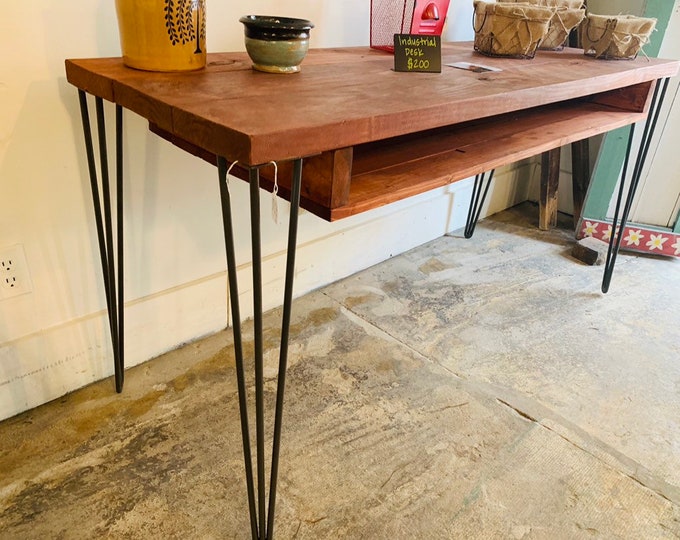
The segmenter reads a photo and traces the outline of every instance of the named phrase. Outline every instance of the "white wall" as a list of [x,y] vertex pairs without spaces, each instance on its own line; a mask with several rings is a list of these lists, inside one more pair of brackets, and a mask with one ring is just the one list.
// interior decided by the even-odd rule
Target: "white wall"
[[[0,300],[0,418],[5,418],[112,374],[112,360],[96,236],[85,161],[76,90],[65,81],[64,58],[120,56],[114,0],[29,0],[4,3],[0,28],[0,251],[20,243],[25,251],[33,292]],[[144,121],[126,112],[125,203],[126,365],[135,365],[190,340],[223,329],[227,323],[225,266],[216,170],[150,134]],[[461,183],[330,225],[305,212],[301,215],[296,295],[312,290],[464,225],[470,187],[469,182]],[[234,2],[208,2],[208,50],[242,50],[242,28],[237,19],[247,13],[301,16],[314,20],[313,46],[368,45],[369,0],[254,0]],[[266,308],[280,304],[284,261],[285,227],[265,218],[264,233]],[[243,212],[236,216],[238,259],[242,266],[243,296],[248,294],[249,262],[248,215]],[[470,39],[470,8],[468,0],[453,1],[451,13],[456,23],[450,25],[445,37]],[[510,183],[494,192],[490,213],[527,198],[523,184]],[[245,201],[248,193],[244,182],[232,181],[234,198]],[[285,223],[286,205],[281,203],[281,222]],[[269,204],[269,195],[263,195],[263,209]]]

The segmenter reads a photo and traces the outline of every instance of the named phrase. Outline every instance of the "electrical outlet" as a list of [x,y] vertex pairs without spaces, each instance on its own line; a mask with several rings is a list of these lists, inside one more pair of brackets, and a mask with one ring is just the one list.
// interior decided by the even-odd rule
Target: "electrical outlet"
[[31,292],[32,287],[24,250],[22,244],[18,244],[14,246],[0,250],[0,299],[4,299]]

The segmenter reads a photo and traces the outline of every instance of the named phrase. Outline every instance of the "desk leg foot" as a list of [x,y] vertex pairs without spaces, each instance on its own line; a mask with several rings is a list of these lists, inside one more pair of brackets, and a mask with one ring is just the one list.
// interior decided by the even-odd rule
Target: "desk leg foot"
[[294,166],[289,227],[280,352],[269,489],[269,501],[267,510],[266,502],[264,404],[262,274],[261,238],[260,234],[259,171],[255,166],[249,170],[253,280],[255,395],[255,431],[257,490],[253,461],[248,416],[248,399],[245,380],[239,301],[230,195],[227,180],[227,161],[218,156],[218,166],[229,283],[229,293],[232,316],[240,416],[250,520],[251,535],[254,540],[263,538],[269,540],[273,539],[273,532],[285,385],[292,300],[302,166],[302,159],[295,161]]
[[88,166],[93,202],[107,306],[109,325],[113,349],[116,392],[122,392],[124,380],[124,319],[123,290],[123,144],[122,136],[123,124],[122,109],[121,105],[116,105],[116,172],[117,234],[116,257],[114,257],[114,237],[113,233],[106,130],[102,98],[95,97],[99,150],[101,181],[101,198],[100,193],[86,93],[79,89],[79,97]]
[[488,179],[484,180],[487,173],[476,174],[475,178],[473,188],[464,234],[465,238],[469,239],[473,236],[479,217],[490,187],[496,169],[492,169],[489,173]]
[[657,125],[661,107],[669,84],[669,78],[656,82],[651,104],[641,141],[638,148],[635,165],[633,169],[625,201],[622,207],[629,164],[629,160],[634,138],[635,125],[631,126],[627,149],[622,171],[616,206],[612,224],[612,233],[610,238],[601,290],[604,294],[608,292],[617,256],[625,230],[629,215],[642,173],[654,132]]

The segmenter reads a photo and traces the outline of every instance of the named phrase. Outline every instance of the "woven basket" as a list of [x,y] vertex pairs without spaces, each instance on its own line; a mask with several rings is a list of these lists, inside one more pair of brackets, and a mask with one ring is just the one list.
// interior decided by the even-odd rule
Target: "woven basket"
[[529,3],[529,4],[553,8],[554,12],[547,35],[540,44],[538,48],[544,50],[561,50],[568,38],[571,31],[579,25],[584,20],[586,10],[582,9],[583,4],[583,0],[513,0],[516,2]]
[[585,21],[581,27],[581,37],[585,55],[606,59],[634,59],[645,44],[649,42],[649,37],[656,26],[656,19],[639,17],[628,15],[611,16],[588,13]]
[[548,33],[549,26],[554,10],[547,7],[530,5],[525,3],[507,2],[490,3],[480,0],[475,0],[474,5],[474,28],[475,34],[474,49],[484,55],[523,58],[533,58],[537,48]]

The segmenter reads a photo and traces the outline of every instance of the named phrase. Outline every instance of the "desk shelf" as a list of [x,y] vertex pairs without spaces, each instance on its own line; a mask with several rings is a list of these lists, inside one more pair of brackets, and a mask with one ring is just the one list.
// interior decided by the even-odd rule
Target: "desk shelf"
[[413,135],[355,147],[350,188],[347,204],[331,208],[327,219],[336,220],[458,181],[495,168],[522,160],[552,149],[644,119],[644,113],[627,111],[595,103],[574,103],[570,102],[495,117],[450,128],[443,128],[419,135]]

